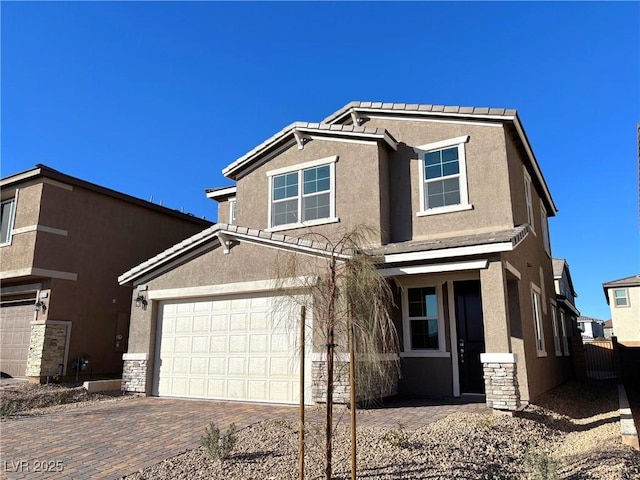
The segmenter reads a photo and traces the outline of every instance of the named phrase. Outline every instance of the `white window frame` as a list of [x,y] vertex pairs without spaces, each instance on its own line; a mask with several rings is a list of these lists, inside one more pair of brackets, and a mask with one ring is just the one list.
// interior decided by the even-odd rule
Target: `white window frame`
[[[414,147],[414,151],[418,154],[420,160],[419,165],[419,182],[420,204],[420,211],[415,215],[420,216],[426,216],[468,210],[472,209],[473,205],[469,203],[467,171],[466,164],[465,144],[469,141],[470,136],[466,135]],[[424,154],[440,150],[457,146],[458,148],[459,174],[438,178],[440,180],[457,176],[459,180],[460,196],[460,203],[456,205],[451,205],[432,208],[427,208],[425,183],[428,183],[425,179]]]
[[[331,223],[339,222],[339,218],[335,217],[335,197],[336,193],[335,182],[335,165],[338,160],[338,156],[332,156],[288,167],[271,170],[266,172],[268,179],[268,228],[265,230],[270,232],[290,229],[307,227]],[[320,167],[328,165],[330,170],[330,187],[329,191],[330,205],[330,210],[329,217],[316,219],[308,221],[285,224],[273,226],[272,221],[273,197],[273,178],[280,175],[293,173],[297,173],[298,177],[298,192],[296,197],[298,205],[298,219],[302,219],[302,198],[303,200],[302,187],[303,183],[302,176],[302,172],[308,169]]]
[[527,212],[527,216],[528,222],[531,228],[531,232],[535,234],[534,215],[533,211],[532,188],[531,190],[532,182],[531,177],[525,168],[523,168],[524,174],[524,184],[525,196]]
[[9,220],[7,224],[7,238],[5,242],[0,243],[0,246],[10,245],[12,240],[12,232],[14,224],[16,208],[16,196],[11,198],[7,199],[0,202],[0,205],[4,206],[6,204],[11,204],[9,212]]
[[538,358],[547,356],[545,345],[542,313],[541,292],[540,288],[533,283],[531,283],[531,289],[532,309],[534,328],[536,343],[536,350]]
[[552,300],[550,305],[552,320],[552,324],[554,339],[554,344],[555,354],[557,358],[563,355],[562,349],[559,329],[558,325],[557,310],[557,306]]
[[[446,339],[444,319],[442,285],[438,284],[419,284],[403,285],[402,292],[402,302],[403,340],[403,351],[399,353],[401,357],[450,357],[450,352],[446,352]],[[411,349],[411,321],[422,319],[422,317],[410,318],[408,304],[408,290],[411,288],[436,288],[438,315],[437,319],[438,333],[438,349]]]
[[227,222],[231,225],[236,225],[236,215],[237,199],[236,197],[232,197],[228,199],[229,207],[229,222]]
[[[628,290],[627,288],[615,288],[617,289],[613,289],[613,293],[612,296],[614,308],[626,308],[630,307],[630,304]],[[625,299],[625,303],[624,305],[616,303],[618,298],[623,298]],[[624,292],[624,297],[616,297],[616,292],[618,292],[619,291]]]
[[551,258],[550,243],[550,238],[548,224],[548,218],[546,209],[541,199],[540,204],[540,208],[541,212],[540,219],[544,245],[545,251]]
[[560,321],[562,333],[562,342],[564,354],[565,356],[569,356],[570,355],[566,325],[566,318],[564,310],[560,309]]

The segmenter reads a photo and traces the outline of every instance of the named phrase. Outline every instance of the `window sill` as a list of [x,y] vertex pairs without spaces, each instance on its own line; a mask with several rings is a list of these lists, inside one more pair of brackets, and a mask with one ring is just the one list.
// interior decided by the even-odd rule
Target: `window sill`
[[451,354],[450,352],[444,351],[415,350],[413,351],[399,352],[400,357],[415,358],[423,357],[442,358],[450,358]]
[[275,232],[294,229],[305,228],[321,225],[335,223],[339,222],[341,220],[337,217],[330,218],[318,219],[306,222],[301,223],[287,224],[269,228],[265,229],[266,232]]
[[546,357],[547,357],[547,352],[545,351],[537,351],[537,357],[541,358]]
[[430,209],[423,211],[417,212],[416,216],[420,217],[424,216],[428,216],[455,212],[469,210],[473,209],[473,204],[466,204],[464,205],[455,205]]

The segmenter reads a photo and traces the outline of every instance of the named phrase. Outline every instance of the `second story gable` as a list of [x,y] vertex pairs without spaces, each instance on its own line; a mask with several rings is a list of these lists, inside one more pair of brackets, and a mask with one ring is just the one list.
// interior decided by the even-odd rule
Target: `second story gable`
[[[550,242],[546,217],[555,215],[556,209],[515,111],[510,110],[353,102],[318,124],[295,123],[287,127],[224,169],[223,173],[237,184],[233,196],[207,195],[221,202],[218,221],[273,231],[293,230],[292,234],[308,226],[325,233],[365,223],[381,231],[380,244],[503,231],[528,223],[550,257]],[[237,216],[234,222],[229,218],[232,212]]]

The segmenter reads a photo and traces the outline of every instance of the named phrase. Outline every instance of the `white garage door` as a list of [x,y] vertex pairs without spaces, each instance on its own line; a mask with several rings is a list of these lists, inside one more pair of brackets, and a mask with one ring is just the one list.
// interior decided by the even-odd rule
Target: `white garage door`
[[293,306],[287,307],[280,297],[261,296],[212,298],[183,301],[170,301],[161,303],[159,311],[154,390],[155,395],[281,403],[295,403],[299,401],[298,317],[300,309]]

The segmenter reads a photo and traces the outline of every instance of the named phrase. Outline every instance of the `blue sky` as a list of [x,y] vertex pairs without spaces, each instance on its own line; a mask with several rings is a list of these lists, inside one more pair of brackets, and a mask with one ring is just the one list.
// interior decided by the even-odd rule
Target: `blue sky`
[[204,188],[231,184],[221,174],[221,169],[294,120],[319,121],[352,100],[517,108],[560,212],[550,222],[553,256],[568,258],[582,314],[604,319],[611,318],[601,289],[601,283],[640,272],[637,123],[640,119],[640,4],[636,2],[499,2],[338,3],[92,2],[6,2],[1,2],[2,176],[26,170],[39,163],[105,186],[215,220],[215,203],[205,198]]

